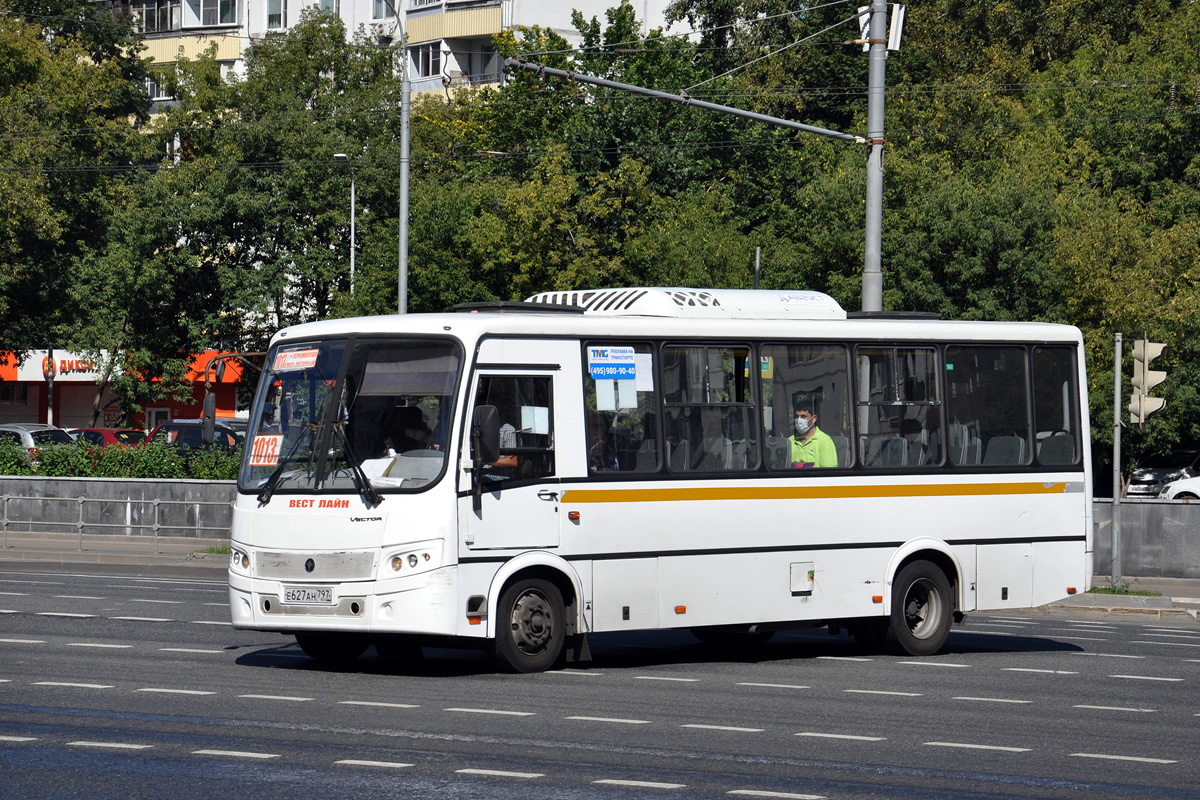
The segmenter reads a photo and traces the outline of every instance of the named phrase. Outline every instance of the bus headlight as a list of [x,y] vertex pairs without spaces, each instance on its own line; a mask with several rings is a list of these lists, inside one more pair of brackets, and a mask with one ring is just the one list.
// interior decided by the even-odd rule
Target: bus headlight
[[440,558],[441,542],[427,542],[409,546],[406,550],[391,554],[386,560],[394,574],[398,573],[410,575],[431,570],[440,565]]
[[234,547],[231,547],[230,563],[232,568],[243,571],[248,571],[250,566],[250,558],[249,554]]

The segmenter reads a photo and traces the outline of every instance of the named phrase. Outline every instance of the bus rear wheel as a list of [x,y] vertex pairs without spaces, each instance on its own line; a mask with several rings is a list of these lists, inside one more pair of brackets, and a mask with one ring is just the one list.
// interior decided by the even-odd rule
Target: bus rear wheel
[[953,616],[953,600],[949,580],[940,568],[928,561],[915,561],[902,568],[897,574],[893,582],[892,609],[885,639],[888,649],[901,655],[924,656],[935,654],[942,648],[947,640]]
[[561,592],[553,583],[540,579],[525,579],[512,584],[502,594],[498,605],[496,638],[493,644],[493,660],[501,667],[519,673],[541,672],[553,666],[562,654],[565,638],[565,608]]
[[314,660],[327,665],[343,665],[351,663],[360,657],[370,645],[370,641],[365,637],[358,634],[333,632],[296,632],[297,642],[305,654]]

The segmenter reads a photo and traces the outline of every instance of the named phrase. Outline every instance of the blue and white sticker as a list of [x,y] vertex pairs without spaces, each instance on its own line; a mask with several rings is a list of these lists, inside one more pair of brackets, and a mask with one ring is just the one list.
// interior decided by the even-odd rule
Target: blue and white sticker
[[588,363],[590,376],[595,380],[636,380],[637,376],[635,350],[633,346],[601,347],[588,347]]

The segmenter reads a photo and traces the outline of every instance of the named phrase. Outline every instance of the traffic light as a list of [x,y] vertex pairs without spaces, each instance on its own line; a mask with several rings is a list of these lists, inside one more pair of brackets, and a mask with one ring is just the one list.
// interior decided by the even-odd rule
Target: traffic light
[[1166,344],[1150,342],[1146,340],[1135,340],[1133,347],[1133,370],[1132,381],[1133,391],[1129,406],[1131,422],[1144,424],[1147,417],[1163,408],[1166,400],[1149,396],[1150,390],[1165,380],[1166,371],[1149,369],[1149,364],[1163,352]]

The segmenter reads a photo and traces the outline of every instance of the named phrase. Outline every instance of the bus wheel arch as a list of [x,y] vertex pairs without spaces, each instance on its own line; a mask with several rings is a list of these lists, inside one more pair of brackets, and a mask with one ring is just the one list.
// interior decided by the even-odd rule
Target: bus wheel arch
[[537,672],[546,670],[558,662],[563,655],[567,640],[578,634],[578,593],[572,578],[562,571],[545,564],[535,564],[516,570],[494,584],[497,588],[495,605],[491,617],[494,621],[490,651],[494,662],[502,668],[518,672]]

